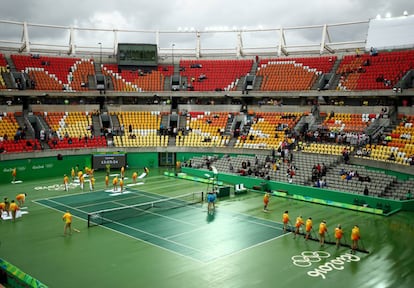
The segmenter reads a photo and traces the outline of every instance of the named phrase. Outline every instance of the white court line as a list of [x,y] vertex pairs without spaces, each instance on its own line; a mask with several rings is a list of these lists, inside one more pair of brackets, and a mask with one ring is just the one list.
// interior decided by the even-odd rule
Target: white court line
[[123,195],[133,193],[130,191],[126,191],[126,190],[122,192],[116,192],[109,194],[110,197],[114,197]]
[[[164,218],[177,222],[192,226],[197,226],[197,225],[181,220],[171,217],[167,216],[154,212],[147,210],[139,209],[139,207],[134,207],[134,205],[129,205],[117,202],[118,201],[112,201],[115,203],[120,205],[124,207],[127,207],[132,206],[133,208],[137,208],[135,210],[149,214],[155,215],[159,217]],[[140,204],[136,204],[136,206],[139,206]],[[135,218],[139,217],[138,215],[137,217],[133,217]],[[147,203],[143,203],[141,204],[146,204]],[[186,207],[188,206],[184,206],[182,207]],[[167,239],[169,238],[164,238]],[[167,200],[166,202],[168,202]],[[98,210],[97,212],[99,212]],[[170,237],[172,237],[171,235]]]

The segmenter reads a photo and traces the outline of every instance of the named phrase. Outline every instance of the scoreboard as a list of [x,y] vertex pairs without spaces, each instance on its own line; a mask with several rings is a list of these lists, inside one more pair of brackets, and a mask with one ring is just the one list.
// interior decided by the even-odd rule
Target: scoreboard
[[109,154],[104,153],[100,154],[101,153],[97,153],[92,155],[92,168],[96,170],[102,169],[106,169],[106,165],[110,165],[111,168],[117,168],[126,167],[126,154],[124,153],[107,153]]
[[118,43],[118,53],[117,57],[118,65],[125,66],[158,66],[158,61],[157,44],[140,44],[122,43]]

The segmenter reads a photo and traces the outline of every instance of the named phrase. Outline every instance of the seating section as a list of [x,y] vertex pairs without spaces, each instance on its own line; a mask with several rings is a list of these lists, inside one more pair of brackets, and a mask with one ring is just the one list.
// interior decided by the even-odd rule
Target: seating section
[[354,151],[354,147],[353,146],[337,144],[314,143],[309,143],[309,144],[304,143],[300,149],[304,152],[321,154],[334,155],[338,155],[336,156],[342,155],[344,151],[352,152]]
[[15,118],[13,113],[8,113],[4,112],[0,114],[0,137],[1,137],[9,139],[13,139],[14,136],[19,126]]
[[65,90],[81,91],[85,91],[89,90],[87,83],[89,82],[89,76],[95,75],[95,70],[93,61],[88,59],[83,59],[81,60],[77,60],[73,66],[72,66],[68,76],[68,84]]
[[10,55],[15,65],[17,70],[28,74],[34,82],[34,89],[39,90],[56,90],[79,91],[84,91],[88,90],[87,86],[88,80],[88,76],[95,74],[94,64],[92,60],[87,59],[71,58],[55,57],[32,55]]
[[[208,156],[194,157],[186,161],[183,165],[197,169],[204,169],[208,174],[208,166],[214,166],[221,173],[242,175],[249,177],[268,179],[280,182],[294,183],[299,185],[314,186],[312,179],[311,172],[315,167],[320,165],[326,167],[326,171],[322,177],[326,184],[322,189],[336,190],[345,193],[356,194],[354,196],[363,195],[366,187],[368,190],[368,196],[385,198],[397,200],[405,200],[407,196],[408,191],[412,191],[414,179],[400,180],[394,175],[390,175],[383,171],[374,170],[361,166],[341,163],[341,157],[324,154],[296,152],[293,152],[294,165],[295,173],[293,177],[287,177],[286,174],[287,169],[292,169],[291,163],[280,161],[274,162],[271,156],[261,154],[252,156],[244,155],[240,155],[234,156],[226,155],[220,158],[217,156]],[[366,203],[361,198],[355,197],[355,205],[363,205]],[[382,209],[380,202],[376,208]],[[240,190],[240,185],[234,188]]]
[[379,161],[394,163],[405,165],[414,165],[414,116],[399,115],[401,121],[398,126],[389,133],[389,137],[384,139],[384,141],[378,145],[366,145],[357,156],[360,157],[367,158]]
[[194,91],[225,91],[234,90],[242,76],[244,76],[251,72],[253,60],[180,60],[180,74],[182,79],[186,79],[188,86],[193,87]]
[[165,75],[169,75],[172,74],[172,67],[166,66],[158,67],[157,70],[144,71],[138,70],[128,70],[126,69],[120,70],[117,64],[105,64],[102,68],[103,74],[110,76],[114,85],[114,91],[130,91],[128,92],[136,91],[164,91],[164,85]]
[[[384,171],[379,171],[367,169],[363,166],[352,165],[348,164],[341,164],[332,169],[328,170],[326,177],[325,177],[328,189],[343,191],[354,194],[362,195],[366,185],[370,196],[380,197],[384,197],[388,186],[396,180],[396,176],[387,175]],[[351,173],[359,176],[347,177],[341,177],[341,170],[347,174]],[[369,176],[369,182],[364,180]]]
[[6,140],[0,141],[0,151],[4,151],[0,153],[13,153],[30,152],[34,151],[41,150],[41,146],[39,140],[37,139],[22,139],[18,140]]
[[160,135],[158,134],[160,127],[162,115],[159,111],[135,111],[129,112],[112,112],[112,115],[116,115],[119,121],[121,127],[121,133],[124,131],[123,135],[118,135],[114,136],[114,145],[117,147],[167,147],[169,139],[168,135]]
[[[42,71],[51,78],[53,78],[56,82],[60,82],[60,84],[68,84],[68,75],[72,67],[79,58],[73,58],[55,57],[32,55],[20,55],[14,54],[10,56],[13,61],[17,71],[25,72],[26,69],[31,70]],[[35,79],[36,85],[41,85],[41,79]]]
[[0,153],[7,153],[28,152],[41,149],[41,145],[37,139],[25,139],[20,137],[14,138],[17,134],[19,127],[17,122],[13,113],[4,113],[6,112],[0,114]]
[[285,131],[293,129],[304,113],[299,112],[261,112],[256,114],[252,120],[252,124],[247,135],[243,134],[239,136],[235,144],[235,148],[266,149],[278,149],[282,142],[285,141]]
[[224,147],[229,143],[230,137],[223,135],[229,118],[229,112],[212,112],[208,111],[202,112],[196,112],[194,111],[187,114],[186,125],[186,131],[188,131],[186,135],[179,134],[176,138],[176,146],[199,147]]
[[332,116],[329,115],[324,121],[322,125],[330,131],[335,132],[345,132],[359,133],[364,132],[367,127],[368,127],[372,120],[378,118],[378,114],[362,114],[340,113],[336,113]]
[[81,112],[44,112],[44,120],[47,122],[54,134],[54,137],[48,139],[49,146],[53,149],[61,149],[82,148],[86,147],[90,148],[97,147],[106,147],[107,143],[104,136],[96,137],[93,135],[90,128],[92,123],[91,113]]
[[4,80],[2,74],[3,72],[7,72],[7,61],[2,53],[0,53],[0,89],[5,89],[7,88]]
[[262,59],[259,64],[257,75],[263,77],[261,85],[261,90],[266,91],[280,91],[303,90],[310,90],[320,74],[330,72],[337,58],[336,56],[322,57],[290,58]]
[[370,56],[369,54],[357,55],[345,55],[336,73],[342,76],[337,88],[339,90],[364,90],[391,89],[414,65],[414,50],[408,50],[404,51],[381,52],[376,56]]
[[174,67],[171,65],[159,65],[158,67],[158,71],[162,73],[165,77],[170,76],[174,74]]
[[[303,153],[294,152],[294,157],[295,175],[291,178],[287,176],[287,170],[290,166],[290,164],[277,158],[275,163],[270,155],[260,154],[254,156],[250,155],[224,156],[221,158],[214,156],[209,156],[195,157],[191,158],[191,167],[198,169],[207,169],[207,161],[218,170],[219,173],[234,174],[254,177],[269,178],[270,180],[301,185],[309,185],[311,178],[311,173],[312,167],[318,163],[324,163],[328,169],[331,167],[335,167],[340,159],[340,157],[330,155]],[[187,161],[187,167],[189,162]]]

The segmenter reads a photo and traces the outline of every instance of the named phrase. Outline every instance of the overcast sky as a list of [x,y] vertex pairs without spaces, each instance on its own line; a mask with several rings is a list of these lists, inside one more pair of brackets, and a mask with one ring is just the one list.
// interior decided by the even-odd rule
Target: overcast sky
[[[187,29],[191,30],[206,31],[207,27],[211,29],[259,29],[339,23],[373,19],[379,14],[384,18],[387,12],[393,17],[402,15],[405,10],[410,14],[414,14],[414,1],[410,0],[291,0],[287,1],[267,0],[251,0],[247,1],[223,0],[151,0],[147,1],[137,0],[33,0],[11,0],[1,2],[0,9],[0,20],[25,21],[29,23],[83,27],[119,29],[175,31]],[[31,40],[36,37],[56,39],[62,38],[65,43],[69,40],[66,32],[32,28],[29,32]],[[78,41],[82,39],[94,43],[100,42],[109,47],[113,41],[112,35],[93,33],[80,33],[76,35]],[[178,36],[174,34],[162,37],[163,46],[175,43],[177,49],[189,43],[194,46],[194,35],[188,36]],[[21,38],[20,26],[10,27],[0,23],[0,40],[10,37]],[[120,35],[119,42],[154,42],[153,35]],[[245,36],[244,42],[256,42],[260,45],[265,45],[266,38],[273,38],[273,34],[262,33],[255,36]],[[337,38],[344,37],[348,34],[357,34],[364,28],[355,28],[351,31],[337,32]],[[320,31],[308,32],[307,35],[302,35],[303,39],[316,37],[320,38]],[[228,36],[224,34],[216,38],[221,41],[228,40]],[[236,40],[232,35],[229,46],[233,47]],[[61,32],[65,35],[56,35]]]

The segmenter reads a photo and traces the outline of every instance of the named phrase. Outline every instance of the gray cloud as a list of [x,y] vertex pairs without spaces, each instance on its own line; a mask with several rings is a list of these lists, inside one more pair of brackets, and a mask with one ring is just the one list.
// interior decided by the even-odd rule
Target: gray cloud
[[[56,1],[52,0],[15,0],[2,3],[0,11],[0,20],[26,21],[32,23],[81,27],[157,30],[177,31],[179,27],[204,31],[205,27],[250,28],[273,28],[337,23],[364,20],[375,18],[378,13],[384,16],[388,11],[393,16],[401,15],[406,10],[409,14],[414,14],[414,2],[406,0],[378,0],[374,1],[340,0],[307,0],[274,1],[264,0],[247,1],[225,0],[172,0],[168,1],[154,0],[149,1],[111,0],[103,0],[99,1],[87,0]],[[95,45],[99,41],[110,46],[113,40],[111,34],[106,33],[76,32],[77,39],[84,41],[86,45]],[[67,42],[68,34],[57,30],[31,28],[29,34],[31,38],[52,39],[59,42],[58,38],[63,36],[63,43]],[[277,35],[273,38],[271,33],[259,33],[253,36],[245,35],[245,46],[266,45],[278,42]],[[195,47],[195,37],[188,35],[175,35],[165,35],[161,40],[162,44],[168,46],[172,43],[181,43],[182,47]],[[333,27],[331,35],[333,39],[340,42],[343,38],[364,37],[365,30],[360,27],[351,28],[343,31],[337,31]],[[298,39],[303,42],[320,40],[321,31],[313,30],[301,35],[290,36],[287,32],[287,38]],[[0,39],[11,37],[17,38],[21,36],[18,28],[7,26],[6,30],[0,22]],[[129,35],[130,39],[119,39],[128,42],[154,42],[153,35],[142,35]],[[222,41],[223,36],[203,35],[206,45],[216,37],[218,41]],[[225,45],[233,48],[236,44],[237,38],[233,35],[224,39],[230,41]],[[127,37],[121,34],[120,38]]]

